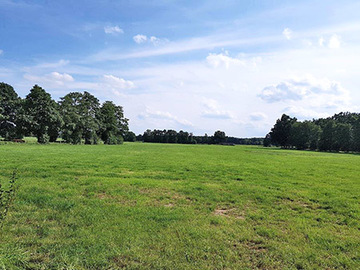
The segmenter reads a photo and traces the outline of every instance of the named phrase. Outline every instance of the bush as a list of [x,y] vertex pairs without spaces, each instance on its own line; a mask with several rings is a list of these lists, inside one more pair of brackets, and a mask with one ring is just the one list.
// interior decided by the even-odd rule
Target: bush
[[120,135],[118,136],[111,136],[107,139],[105,143],[111,145],[122,144],[124,140],[122,136]]

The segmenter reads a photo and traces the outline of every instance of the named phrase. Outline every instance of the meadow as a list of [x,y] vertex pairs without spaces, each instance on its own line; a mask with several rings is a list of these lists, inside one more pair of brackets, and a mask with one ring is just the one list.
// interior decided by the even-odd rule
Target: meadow
[[107,145],[25,144],[9,143],[0,146],[0,182],[5,183],[16,168],[18,177],[16,196],[0,232],[0,269],[353,269],[360,269],[360,155],[310,152],[248,146],[190,145],[130,143],[114,146]]

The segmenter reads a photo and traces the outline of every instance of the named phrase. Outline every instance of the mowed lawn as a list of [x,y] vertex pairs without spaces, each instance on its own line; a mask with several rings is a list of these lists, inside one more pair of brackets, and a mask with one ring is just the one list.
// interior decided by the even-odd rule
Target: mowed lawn
[[27,144],[12,144],[0,145],[0,180],[3,184],[11,175],[14,169],[18,169],[17,193],[13,204],[0,232],[0,269],[229,269],[360,269],[360,155],[307,152],[248,146],[185,145],[126,143],[119,146],[98,145],[94,146],[54,144],[47,145]]

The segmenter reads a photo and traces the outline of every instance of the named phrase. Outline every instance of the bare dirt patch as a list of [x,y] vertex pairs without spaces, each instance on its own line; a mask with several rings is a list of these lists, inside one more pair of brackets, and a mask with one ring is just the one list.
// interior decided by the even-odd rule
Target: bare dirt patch
[[213,213],[215,214],[213,215],[220,216],[231,217],[242,220],[245,220],[245,216],[237,213],[236,208],[232,208],[228,209],[216,209]]

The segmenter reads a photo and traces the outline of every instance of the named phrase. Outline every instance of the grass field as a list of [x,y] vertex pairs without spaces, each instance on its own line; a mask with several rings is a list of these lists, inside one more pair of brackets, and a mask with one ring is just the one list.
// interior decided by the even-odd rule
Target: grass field
[[229,269],[360,269],[360,155],[322,153],[274,149],[246,146],[229,147],[225,146],[126,143],[120,146],[10,144],[0,145],[0,180],[3,184],[11,175],[15,167],[18,171],[17,193],[13,204],[0,232],[0,269]]

